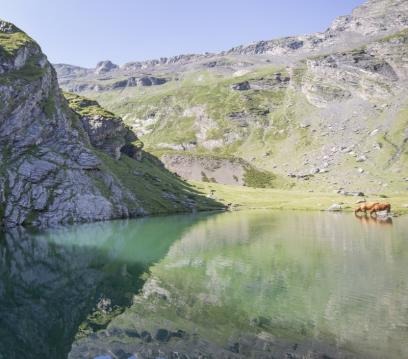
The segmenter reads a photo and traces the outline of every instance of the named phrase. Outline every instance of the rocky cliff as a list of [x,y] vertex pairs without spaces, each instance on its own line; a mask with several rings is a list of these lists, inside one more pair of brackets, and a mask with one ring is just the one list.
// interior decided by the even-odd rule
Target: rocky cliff
[[211,205],[209,201],[198,197],[187,189],[182,182],[163,169],[153,157],[148,155],[142,161],[140,157],[141,148],[136,136],[124,125],[121,119],[104,110],[95,102],[80,98],[74,95],[67,95],[68,101],[63,96],[58,85],[55,71],[35,41],[15,26],[0,20],[0,214],[4,225],[11,226],[25,224],[44,226],[62,223],[111,219],[161,212],[190,210]]

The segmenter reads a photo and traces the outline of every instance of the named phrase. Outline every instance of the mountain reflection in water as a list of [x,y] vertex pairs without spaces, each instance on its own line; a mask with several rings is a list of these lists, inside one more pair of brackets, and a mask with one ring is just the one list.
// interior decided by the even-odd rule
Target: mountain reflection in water
[[163,217],[71,227],[40,234],[16,233],[7,235],[0,245],[1,270],[0,291],[1,330],[0,345],[6,358],[66,358],[142,358],[303,358],[408,358],[408,280],[406,273],[408,262],[408,222],[404,217],[395,219],[393,225],[363,219],[355,220],[354,215],[281,211],[244,211],[209,215]]
[[203,219],[206,215],[184,215],[133,220],[114,221],[63,227],[42,232],[29,231],[21,228],[12,229],[0,236],[0,358],[11,359],[16,358],[66,358],[74,339],[91,333],[106,326],[114,315],[122,312],[124,307],[130,305],[133,295],[139,291],[145,280],[140,276],[147,271],[150,265],[164,256],[173,242],[178,239],[186,228]]

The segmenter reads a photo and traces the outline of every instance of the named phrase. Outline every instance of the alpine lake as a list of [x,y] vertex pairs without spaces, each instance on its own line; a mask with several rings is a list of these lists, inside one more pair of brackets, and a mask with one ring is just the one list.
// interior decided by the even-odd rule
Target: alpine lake
[[189,214],[74,225],[42,231],[17,228],[0,235],[0,359],[41,358],[143,359],[148,358],[368,358],[408,358],[408,220],[405,216],[384,221],[342,213],[295,211],[248,210],[232,212]]

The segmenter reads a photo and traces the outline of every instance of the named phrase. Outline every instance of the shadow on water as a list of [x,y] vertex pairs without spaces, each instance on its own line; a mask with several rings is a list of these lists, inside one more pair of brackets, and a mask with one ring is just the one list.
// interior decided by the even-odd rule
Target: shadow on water
[[105,327],[114,316],[122,312],[124,308],[130,304],[133,296],[138,293],[144,282],[143,275],[148,270],[149,266],[163,258],[174,241],[180,238],[190,226],[206,218],[206,214],[137,219],[133,220],[105,222],[58,228],[44,232],[35,232],[19,228],[0,234],[0,358],[5,359],[36,358],[66,358],[73,340]]

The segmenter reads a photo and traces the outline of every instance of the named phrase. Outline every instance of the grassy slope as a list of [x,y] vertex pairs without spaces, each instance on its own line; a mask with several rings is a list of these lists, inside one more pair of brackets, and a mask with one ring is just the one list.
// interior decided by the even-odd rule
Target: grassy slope
[[[103,167],[113,173],[128,190],[137,197],[142,207],[152,214],[156,214],[174,212],[182,212],[186,210],[185,201],[192,200],[196,201],[198,210],[204,210],[219,209],[220,205],[213,201],[201,195],[196,188],[175,176],[164,168],[157,164],[152,156],[146,154],[140,162],[124,155],[117,161],[102,152],[98,152],[98,156],[103,160]],[[95,180],[101,192],[109,194],[109,189],[100,181]],[[170,200],[165,197],[170,194],[177,198]]]
[[[207,210],[220,208],[220,205],[209,199],[200,195],[195,189],[184,181],[178,178],[161,166],[156,159],[152,155],[145,153],[141,161],[136,160],[123,154],[119,160],[114,160],[108,155],[101,151],[94,149],[95,154],[102,160],[102,169],[113,174],[126,189],[131,193],[136,196],[138,204],[151,214],[155,214],[177,212],[181,212],[187,209],[186,204],[190,200],[195,201],[197,210]],[[70,108],[81,116],[101,116],[107,119],[118,117],[103,108],[95,101],[70,93],[65,92],[64,96],[67,100]],[[109,187],[101,180],[97,176],[93,176],[94,182],[101,192],[109,198],[112,194]],[[134,200],[130,199],[125,199],[127,205],[131,208],[135,206]]]
[[[278,131],[287,127],[289,118],[301,109],[292,107],[297,103],[298,94],[279,88],[264,90],[234,91],[229,87],[232,84],[248,80],[257,80],[263,78],[270,78],[274,73],[279,72],[286,76],[285,70],[274,67],[267,67],[239,77],[224,76],[207,71],[193,72],[186,74],[182,80],[170,82],[164,85],[147,88],[132,88],[123,90],[100,93],[91,93],[90,96],[97,98],[102,105],[124,117],[125,121],[131,125],[135,119],[144,119],[154,112],[159,120],[149,128],[152,132],[144,136],[143,140],[149,149],[160,143],[173,143],[178,144],[196,140],[197,124],[195,124],[194,117],[183,114],[184,110],[198,106],[203,106],[208,117],[214,121],[214,126],[207,134],[207,139],[219,139],[226,133],[232,131],[238,133],[243,140],[216,150],[214,152],[224,155],[247,152],[266,151],[265,142],[278,141],[286,136]],[[228,115],[235,112],[244,112],[256,119],[256,128],[249,128],[241,127],[236,121],[228,119]],[[205,148],[197,147],[197,153],[209,153]],[[305,103],[302,102],[302,112],[306,111]],[[268,126],[272,128],[267,131],[263,130]],[[281,107],[281,102],[286,105]]]
[[[289,141],[296,143],[295,150],[297,154],[303,152],[303,146],[312,143],[308,132],[299,127],[296,117],[312,110],[303,97],[291,90],[276,88],[264,90],[235,91],[230,88],[231,84],[248,80],[271,79],[276,72],[280,72],[284,77],[288,74],[282,69],[268,66],[245,75],[237,77],[224,76],[206,71],[188,73],[182,80],[170,82],[164,85],[145,88],[133,88],[117,91],[89,94],[111,110],[123,116],[127,124],[132,125],[135,119],[143,119],[154,113],[159,120],[148,128],[152,132],[141,137],[147,149],[159,156],[172,151],[155,148],[156,144],[165,143],[180,144],[196,141],[197,130],[200,125],[195,120],[194,116],[186,115],[183,110],[198,107],[202,107],[214,126],[207,131],[206,138],[213,140],[221,139],[225,133],[234,133],[241,137],[239,141],[211,150],[198,146],[192,153],[209,156],[234,157],[242,157],[256,167],[263,168],[273,173],[273,165],[264,166],[265,159],[264,154],[268,152],[274,153],[285,148],[282,143],[287,140],[289,126],[293,137]],[[235,112],[243,112],[255,119],[256,124],[244,128],[236,121],[228,119],[228,115]],[[286,187],[287,181],[281,177],[278,184]],[[264,182],[260,179],[252,178],[251,183]]]
[[[161,143],[181,144],[195,140],[200,127],[208,127],[208,122],[202,125],[198,115],[185,113],[185,109],[202,108],[210,123],[205,138],[216,140],[221,138],[227,133],[233,134],[238,140],[222,147],[210,150],[200,146],[187,152],[195,154],[241,157],[255,167],[281,175],[283,187],[293,185],[300,190],[313,189],[327,192],[340,187],[369,192],[382,191],[405,192],[407,187],[404,181],[408,169],[407,150],[403,135],[407,125],[406,112],[407,105],[394,96],[369,100],[379,106],[388,106],[386,110],[375,110],[361,113],[356,106],[356,111],[359,115],[352,118],[355,127],[361,127],[361,131],[357,136],[353,127],[348,123],[345,131],[334,133],[327,130],[330,114],[310,104],[299,86],[306,81],[318,87],[322,85],[325,89],[319,96],[336,97],[337,86],[342,83],[333,78],[323,85],[324,79],[316,78],[304,62],[299,62],[296,68],[290,69],[291,85],[286,88],[275,88],[263,90],[233,91],[229,86],[234,83],[272,78],[277,71],[286,77],[286,69],[268,65],[238,77],[212,70],[194,71],[182,74],[179,81],[171,81],[161,86],[142,87],[88,94],[111,110],[121,115],[129,125],[147,120],[152,123],[147,127],[151,132],[142,137],[147,149],[163,154],[164,150],[154,147]],[[356,158],[348,155],[339,156],[330,164],[329,173],[319,174],[309,181],[288,180],[287,173],[308,173],[312,168],[321,167],[324,163],[322,147],[326,153],[335,144],[355,144],[357,156],[369,152],[367,162],[357,163]],[[402,52],[407,44],[406,37],[407,31],[380,40],[390,46],[390,51]],[[249,126],[240,126],[239,121],[230,119],[228,115],[235,112],[243,112],[250,117]],[[380,81],[374,81],[372,77],[361,75],[362,87],[380,87],[385,84]],[[347,107],[341,107],[338,122],[351,117]],[[385,134],[381,131],[375,138],[367,135],[377,127],[389,131]],[[313,123],[311,128],[302,128],[303,121]],[[379,142],[382,146],[381,151],[372,150]],[[350,55],[362,52],[362,48],[350,51]],[[387,42],[402,41],[393,47]],[[362,175],[358,171],[360,167],[365,171]],[[305,163],[305,153],[310,161]],[[398,105],[401,111],[395,111]]]
[[[266,189],[243,187],[232,186],[210,183],[191,181],[192,185],[200,191],[209,194],[214,191],[214,198],[218,201],[225,204],[232,203],[234,208],[241,209],[282,209],[305,210],[325,210],[334,203],[342,204],[345,210],[350,211],[356,207],[356,202],[362,197],[351,197],[340,195],[336,193],[299,191],[295,190]],[[393,212],[399,214],[408,214],[408,209],[403,206],[408,204],[408,194],[399,196],[391,195],[387,198],[382,198],[383,195],[377,194],[369,194],[366,201],[378,201],[391,203]]]

